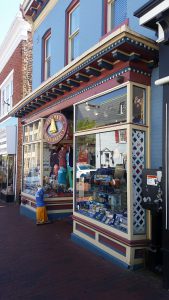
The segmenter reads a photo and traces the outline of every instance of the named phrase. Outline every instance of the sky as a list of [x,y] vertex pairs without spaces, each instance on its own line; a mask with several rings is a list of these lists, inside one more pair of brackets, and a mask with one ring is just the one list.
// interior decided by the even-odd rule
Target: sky
[[10,27],[14,20],[16,15],[19,10],[20,3],[23,3],[23,0],[5,0],[3,1],[1,0],[0,7],[0,23],[1,27],[0,32],[0,45],[1,45]]

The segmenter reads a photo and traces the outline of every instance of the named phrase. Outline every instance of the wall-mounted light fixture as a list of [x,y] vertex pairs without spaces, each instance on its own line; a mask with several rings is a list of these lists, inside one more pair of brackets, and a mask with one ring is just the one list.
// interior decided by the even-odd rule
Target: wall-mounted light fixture
[[121,84],[122,83],[124,82],[124,76],[120,75],[119,74],[116,78],[116,81]]

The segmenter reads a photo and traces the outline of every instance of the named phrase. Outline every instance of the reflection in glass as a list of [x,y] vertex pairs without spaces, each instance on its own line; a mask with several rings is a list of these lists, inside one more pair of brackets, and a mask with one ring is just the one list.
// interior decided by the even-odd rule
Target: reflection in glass
[[41,120],[39,120],[31,124],[25,126],[24,129],[24,142],[26,143],[36,141],[40,139],[41,137],[40,138],[41,130]]
[[126,122],[127,114],[127,88],[125,87],[111,93],[98,97],[95,99],[88,101],[87,101],[76,106],[76,129],[77,131],[90,129],[95,128],[102,126]]
[[77,35],[79,34],[75,35],[73,39],[72,38],[71,49],[71,60],[74,60],[79,54],[79,35]]
[[76,137],[76,206],[76,211],[84,215],[92,218],[103,223],[123,231],[127,233],[127,141],[126,130],[118,130],[104,133],[100,133]]
[[14,183],[15,165],[15,159],[14,155],[1,155],[0,158],[0,190],[3,194],[10,195],[14,195]]
[[70,16],[70,35],[71,35],[76,31],[79,29],[79,6],[77,6],[72,12]]
[[33,143],[35,144],[25,145],[23,148],[23,164],[24,162],[23,171],[23,192],[33,195],[35,195],[35,193],[37,189],[37,185],[41,184],[40,183],[40,143]]
[[145,113],[144,109],[145,105],[145,98],[146,94],[145,89],[135,86],[133,86],[133,123],[141,124],[145,124]]

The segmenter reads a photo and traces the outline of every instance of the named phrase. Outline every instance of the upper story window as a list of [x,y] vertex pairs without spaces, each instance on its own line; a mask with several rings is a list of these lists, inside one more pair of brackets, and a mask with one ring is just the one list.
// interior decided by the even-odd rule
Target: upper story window
[[48,30],[46,34],[44,35],[43,40],[43,65],[42,63],[43,71],[43,78],[41,79],[46,80],[51,76],[51,30]]
[[72,6],[71,4],[67,11],[67,22],[68,26],[67,33],[67,53],[67,61],[68,63],[76,58],[79,54],[79,28],[80,20],[79,16],[80,8],[79,1],[76,1],[76,0],[72,2]]
[[0,102],[0,115],[1,117],[5,115],[10,111],[12,107],[13,87],[13,71],[10,72],[10,73],[1,85],[0,88],[1,97]]
[[107,30],[108,32],[112,30],[113,28],[114,30],[115,24],[115,4],[116,0],[107,0]]

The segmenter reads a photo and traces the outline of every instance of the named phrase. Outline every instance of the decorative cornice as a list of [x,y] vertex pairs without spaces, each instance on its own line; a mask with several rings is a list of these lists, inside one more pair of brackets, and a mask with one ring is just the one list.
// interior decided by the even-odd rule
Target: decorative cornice
[[[119,76],[123,75],[128,72],[132,72],[138,74],[146,76],[149,78],[151,77],[151,73],[150,72],[146,72],[143,70],[138,68],[132,67],[126,67],[114,73],[110,74],[106,77],[97,81],[94,83],[90,85],[89,85],[82,89],[68,96],[64,96],[50,105],[49,103],[48,108],[49,109],[56,107],[56,103],[58,105],[67,101],[84,93],[109,81],[110,80],[115,79]],[[35,114],[39,114],[39,110],[38,112],[33,113],[32,116],[32,117],[37,115]],[[41,111],[42,112],[46,111],[46,108],[42,108]]]
[[21,12],[19,12],[13,22],[0,48],[0,58],[1,56],[0,63],[0,72],[1,72],[11,56],[21,41],[26,40],[27,40],[28,34],[31,30],[31,27],[29,23],[22,18],[22,16]]
[[22,8],[26,17],[26,18],[30,19],[33,25],[33,31],[35,31],[44,20],[49,13],[57,3],[59,1],[57,0],[51,0],[53,1],[45,0],[25,0],[23,3]]
[[[151,61],[151,64],[158,59],[158,48],[154,42],[146,41],[128,31],[123,32],[119,31],[117,33],[122,32],[111,39],[106,39],[106,42],[102,41],[97,45],[89,50],[78,58],[49,79],[49,80],[42,84],[35,90],[25,98],[18,103],[16,105],[11,113],[14,114],[21,110],[31,102],[33,104],[34,100],[42,96],[46,97],[46,93],[50,92],[53,89],[57,90],[55,98],[57,98],[58,89],[60,89],[61,85],[64,86],[63,83],[70,84],[71,80],[78,81],[80,77],[77,77],[81,74],[82,81],[88,78],[90,81],[90,75],[86,74],[87,66],[92,68],[95,64],[99,66],[95,69],[98,71],[102,70],[101,71],[96,73],[92,76],[98,76],[98,73],[101,74],[103,68],[100,64],[100,58],[102,61],[107,63],[107,69],[110,70],[110,65],[113,68],[116,61],[135,61],[136,59],[142,61],[143,65],[149,67]],[[150,77],[151,72],[146,72],[143,70],[132,66],[126,71],[134,72]],[[113,76],[121,75],[121,71],[117,71]],[[63,94],[69,91],[62,91],[62,95]],[[24,114],[28,113],[25,109]],[[82,91],[78,91],[78,93],[82,93]],[[103,80],[109,80],[108,78]],[[123,72],[126,72],[124,69]]]

